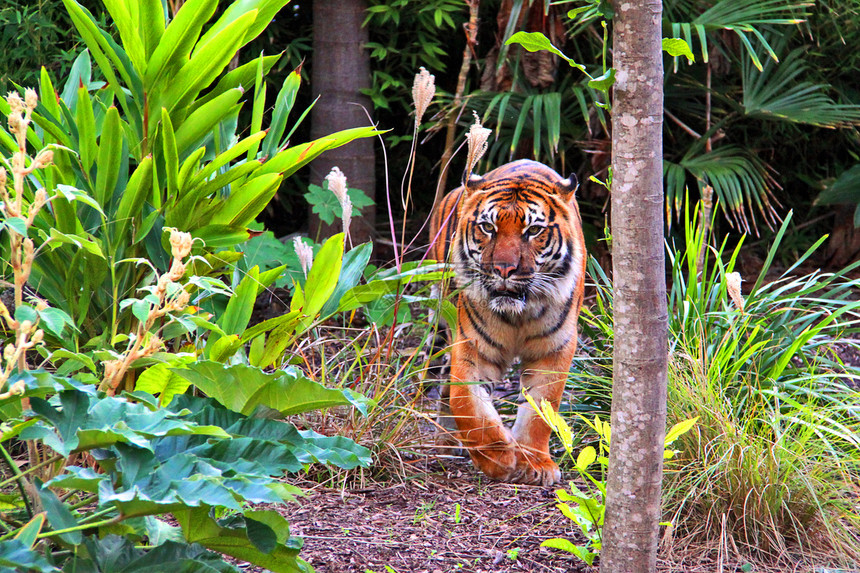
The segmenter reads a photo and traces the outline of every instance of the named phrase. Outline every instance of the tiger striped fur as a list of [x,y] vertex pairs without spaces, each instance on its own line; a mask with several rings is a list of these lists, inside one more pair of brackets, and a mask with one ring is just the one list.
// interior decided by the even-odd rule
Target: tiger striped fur
[[474,463],[486,476],[503,481],[547,485],[560,481],[560,471],[548,452],[551,430],[526,402],[520,404],[513,428],[505,427],[484,384],[500,381],[517,358],[522,364],[521,386],[539,403],[545,398],[557,410],[577,344],[577,322],[582,302],[586,256],[579,211],[574,195],[577,186],[575,175],[566,180],[544,164],[522,159],[502,166],[481,177],[477,176],[445,196],[433,212],[430,223],[431,255],[439,261],[448,260],[453,264],[456,285],[461,289],[457,303],[458,322],[451,352],[449,399],[451,413],[456,421],[459,441],[467,448]]

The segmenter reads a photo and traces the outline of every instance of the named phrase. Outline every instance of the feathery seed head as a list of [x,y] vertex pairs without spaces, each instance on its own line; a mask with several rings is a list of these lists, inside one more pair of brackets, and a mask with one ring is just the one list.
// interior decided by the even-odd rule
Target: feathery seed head
[[725,275],[728,294],[738,309],[743,312],[744,308],[744,300],[741,293],[741,285],[742,279],[740,273],[736,272],[732,272]]
[[483,127],[476,112],[472,111],[476,121],[470,128],[466,136],[468,143],[466,177],[467,181],[478,162],[485,153],[488,147],[488,139],[493,130]]
[[313,252],[312,248],[301,240],[301,237],[297,236],[293,238],[294,248],[297,255],[302,269],[306,278],[313,264]]
[[344,197],[347,197],[347,178],[339,168],[336,165],[325,178],[328,183],[329,190],[333,192],[340,202],[343,203]]
[[342,212],[342,217],[344,233],[348,235],[352,212],[353,207],[347,191],[347,178],[336,165],[325,178],[328,183],[329,188],[337,198],[341,206]]
[[420,67],[420,72],[416,74],[412,89],[413,101],[415,108],[415,122],[416,128],[420,125],[422,118],[433,98],[435,94],[435,76],[429,73],[424,67]]

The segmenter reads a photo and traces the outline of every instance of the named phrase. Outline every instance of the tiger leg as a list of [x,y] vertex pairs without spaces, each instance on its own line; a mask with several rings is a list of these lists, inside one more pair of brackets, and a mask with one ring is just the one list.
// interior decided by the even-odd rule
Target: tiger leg
[[[519,405],[517,418],[513,428],[513,435],[519,446],[517,453],[517,473],[520,477],[519,481],[526,483],[549,485],[560,481],[561,475],[557,465],[551,458],[549,451],[549,442],[552,430],[526,401]],[[545,398],[557,412],[559,406],[575,349],[575,345],[537,360],[523,363],[522,388],[531,395],[539,406]]]
[[451,381],[449,401],[451,411],[458,427],[458,438],[467,449],[474,465],[490,478],[502,481],[510,481],[516,470],[516,459],[515,444],[510,430],[506,428],[494,406],[489,392],[483,383],[501,379],[502,373],[500,368],[482,358],[471,341],[463,340],[453,345],[451,360]]

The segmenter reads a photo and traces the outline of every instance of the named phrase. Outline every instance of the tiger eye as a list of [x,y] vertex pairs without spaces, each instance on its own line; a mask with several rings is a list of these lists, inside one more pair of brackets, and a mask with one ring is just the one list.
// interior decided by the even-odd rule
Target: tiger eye
[[544,229],[544,227],[537,225],[531,225],[525,231],[524,235],[529,238],[535,237],[541,233]]
[[480,222],[479,226],[481,230],[488,234],[494,234],[495,230],[495,228],[491,223],[487,222]]

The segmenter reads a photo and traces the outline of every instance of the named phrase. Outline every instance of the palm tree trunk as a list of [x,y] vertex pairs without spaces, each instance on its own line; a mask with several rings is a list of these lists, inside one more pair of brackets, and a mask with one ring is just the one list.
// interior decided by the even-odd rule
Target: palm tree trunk
[[[313,38],[312,91],[320,97],[312,111],[311,137],[315,139],[340,130],[369,125],[368,114],[373,112],[369,98],[361,93],[361,89],[370,88],[370,69],[369,56],[364,46],[368,39],[367,29],[361,26],[366,13],[366,2],[362,0],[313,0]],[[327,151],[311,163],[311,182],[319,185],[334,166],[338,166],[348,179],[348,187],[363,190],[371,199],[375,199],[375,162],[374,139],[362,138],[341,147]],[[372,235],[375,217],[375,207],[371,206],[363,209],[362,216],[352,220],[351,236],[355,244],[369,240]],[[340,231],[339,221],[330,227],[325,225],[311,212],[310,237],[327,236]]]
[[607,488],[607,503],[600,572],[604,573],[640,573],[655,571],[661,502],[661,489],[666,411],[668,324],[663,242],[662,123],[663,113],[661,33],[661,0],[641,0],[637,2],[614,3],[614,66],[617,70],[612,115],[612,228],[615,328],[611,450]]

